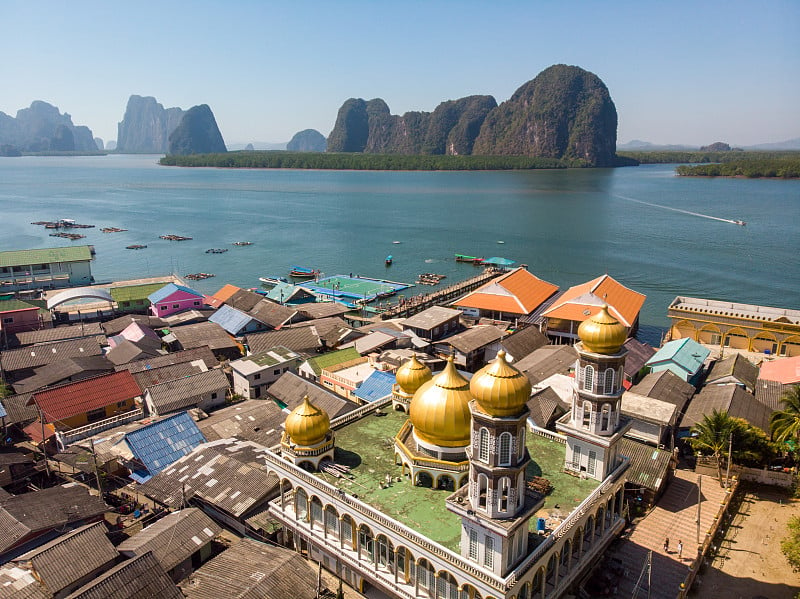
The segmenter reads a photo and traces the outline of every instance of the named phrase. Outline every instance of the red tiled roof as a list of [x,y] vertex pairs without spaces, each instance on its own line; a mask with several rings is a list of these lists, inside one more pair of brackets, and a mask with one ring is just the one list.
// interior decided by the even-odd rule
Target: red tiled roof
[[627,327],[631,327],[638,316],[646,296],[624,286],[607,274],[588,282],[572,287],[565,292],[552,307],[545,311],[543,315],[547,318],[555,318],[581,322],[598,313],[603,302],[607,303],[611,313]]
[[91,378],[34,393],[32,399],[43,413],[45,422],[54,422],[140,396],[142,392],[132,375],[127,369],[122,371]]
[[525,269],[518,268],[480,287],[463,298],[452,304],[456,306],[519,314],[530,314],[558,290],[558,286],[540,279]]

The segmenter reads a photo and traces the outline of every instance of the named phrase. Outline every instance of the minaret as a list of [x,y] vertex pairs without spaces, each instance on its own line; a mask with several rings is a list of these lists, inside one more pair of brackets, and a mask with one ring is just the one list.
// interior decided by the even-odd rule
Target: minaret
[[581,324],[578,330],[579,342],[575,345],[578,355],[575,371],[575,379],[571,412],[556,423],[557,430],[568,436],[565,460],[565,469],[602,481],[618,464],[617,444],[633,423],[620,417],[623,388],[623,367],[627,351],[622,347],[627,337],[627,328],[609,313],[608,306],[604,305],[598,313]]
[[281,441],[281,454],[284,458],[301,467],[311,471],[319,469],[321,463],[325,460],[333,460],[335,448],[334,443],[334,434],[330,427],[330,419],[325,410],[314,405],[306,394],[302,403],[287,416],[285,422],[285,429]]
[[410,404],[413,397],[416,392],[422,385],[431,380],[433,375],[429,367],[418,360],[415,353],[406,363],[399,367],[396,373],[396,382],[393,386],[392,391],[392,407],[396,410],[401,410],[408,413]]
[[528,540],[528,525],[531,515],[543,504],[543,497],[526,492],[525,470],[531,459],[525,444],[526,423],[529,412],[527,404],[532,389],[526,376],[506,361],[505,352],[499,351],[495,360],[477,372],[471,380],[470,391],[474,399],[469,403],[472,416],[471,441],[469,452],[470,474],[468,486],[448,498],[448,508],[462,516],[461,554],[466,558],[500,576],[504,576],[527,554]]

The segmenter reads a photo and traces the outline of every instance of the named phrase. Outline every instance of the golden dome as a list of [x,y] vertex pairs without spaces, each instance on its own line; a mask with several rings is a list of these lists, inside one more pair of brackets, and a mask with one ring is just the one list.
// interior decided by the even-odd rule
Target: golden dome
[[285,431],[292,443],[302,446],[311,446],[323,441],[330,430],[330,420],[328,415],[324,410],[313,405],[306,394],[302,403],[287,416],[285,423]]
[[616,354],[627,339],[627,328],[609,313],[608,306],[604,304],[599,312],[595,315],[581,323],[578,329],[578,335],[585,349],[591,352],[601,354]]
[[411,359],[404,363],[396,372],[396,380],[402,391],[412,396],[422,385],[432,379],[432,374],[430,368],[418,360],[416,355],[412,355]]
[[521,413],[530,397],[531,391],[531,385],[526,375],[507,362],[505,350],[497,353],[496,359],[485,366],[474,375],[470,384],[470,390],[482,410],[493,417],[513,416]]
[[416,436],[421,440],[442,447],[458,447],[470,445],[471,415],[468,405],[472,398],[469,389],[469,382],[456,369],[452,357],[449,357],[443,371],[421,386],[414,395],[410,404],[409,412]]

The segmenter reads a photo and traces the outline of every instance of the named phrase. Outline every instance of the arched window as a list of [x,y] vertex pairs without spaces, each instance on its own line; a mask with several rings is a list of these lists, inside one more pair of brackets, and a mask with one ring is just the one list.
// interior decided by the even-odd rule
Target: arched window
[[508,504],[508,500],[510,485],[510,479],[506,477],[499,478],[498,510],[502,512],[507,512],[509,508]]
[[367,559],[371,562],[375,562],[375,543],[373,534],[369,527],[365,525],[360,525],[358,533],[358,540],[361,551],[361,556]]
[[584,382],[583,389],[589,391],[593,390],[594,378],[594,368],[590,365],[586,365],[584,372]]
[[478,479],[478,507],[485,510],[487,505],[488,483],[488,477],[484,474],[479,474]]
[[336,510],[333,506],[330,505],[325,508],[325,526],[326,534],[336,536],[338,532],[338,514]]
[[494,537],[487,535],[485,536],[484,555],[484,565],[488,568],[493,568],[494,548]]
[[516,487],[518,491],[517,496],[517,507],[521,507],[524,503],[525,499],[524,484],[524,471],[518,474],[517,487]]
[[609,394],[613,393],[614,385],[615,372],[612,368],[608,368],[605,372],[605,376],[604,391],[605,394]]
[[512,435],[508,432],[503,432],[499,437],[499,465],[503,466],[507,466],[511,464],[511,445]]
[[585,401],[583,405],[583,427],[588,429],[590,425],[592,406],[591,402]]
[[604,389],[605,385],[606,376],[606,371],[598,371],[597,376],[597,392],[602,393]]
[[489,459],[489,431],[485,428],[481,428],[479,432],[479,460],[483,462],[488,463]]
[[611,404],[606,403],[602,405],[601,420],[601,430],[606,431],[610,430],[610,426],[611,424],[610,420],[611,412]]
[[525,445],[526,441],[525,426],[521,426],[517,432],[517,456],[520,460],[524,454]]
[[321,501],[318,497],[314,496],[311,500],[311,528],[318,527],[323,528],[323,509]]
[[295,494],[295,511],[297,520],[302,521],[307,521],[308,517],[308,498],[306,493],[303,488],[298,488]]
[[469,529],[469,551],[468,555],[470,560],[477,561],[478,557],[478,532],[474,529]]
[[353,539],[354,523],[352,519],[349,515],[345,514],[340,522],[340,533],[341,539],[344,545],[349,548],[353,549]]

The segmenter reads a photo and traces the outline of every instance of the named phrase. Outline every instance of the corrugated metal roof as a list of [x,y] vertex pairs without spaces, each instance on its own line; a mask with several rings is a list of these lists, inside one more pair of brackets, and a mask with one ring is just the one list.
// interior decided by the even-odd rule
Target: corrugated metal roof
[[128,400],[132,399],[141,395],[141,390],[129,371],[121,371],[88,379],[33,393],[33,400],[44,416],[45,422],[51,423]]
[[658,492],[666,481],[668,474],[672,457],[670,452],[666,451],[624,437],[620,440],[619,453],[630,459],[630,465],[626,473],[629,484],[640,485],[654,492]]
[[20,370],[36,368],[62,359],[75,357],[100,355],[102,351],[97,338],[91,337],[57,342],[5,351],[0,354],[0,362],[2,362],[2,368],[6,373]]
[[221,532],[222,528],[199,509],[195,508],[187,508],[167,515],[121,543],[116,549],[122,554],[131,557],[151,551],[166,572],[168,572],[199,550]]
[[121,563],[71,594],[65,599],[183,599],[183,595],[165,572],[153,554],[149,552]]
[[254,399],[238,403],[215,411],[197,424],[206,437],[210,441],[234,437],[254,442],[267,447],[271,447],[279,442],[283,430],[282,426],[289,411],[284,411],[275,401]]
[[248,312],[252,317],[272,328],[276,329],[289,322],[297,315],[297,310],[271,301],[264,298],[250,310]]
[[296,307],[299,313],[306,318],[313,319],[317,319],[329,317],[342,316],[351,309],[337,302],[316,302],[314,303],[303,304]]
[[211,369],[219,365],[219,362],[207,345],[196,348],[180,351],[170,353],[166,355],[141,360],[133,363],[116,367],[116,371],[127,370],[134,374],[142,371],[156,369],[161,367],[200,360],[204,362],[207,368]]
[[332,419],[350,412],[358,407],[356,403],[345,399],[326,389],[291,372],[286,372],[266,390],[269,395],[275,398],[290,410],[294,409],[302,403],[306,394],[313,404],[325,410]]
[[547,345],[536,350],[521,360],[515,363],[516,368],[525,373],[533,386],[554,374],[566,374],[574,367],[578,357],[577,351],[571,345],[561,345],[557,346]]
[[137,315],[133,314],[123,316],[109,321],[103,322],[101,325],[107,336],[118,334],[133,322],[137,322],[155,330],[163,328],[167,324],[163,319],[147,315]]
[[760,428],[768,434],[770,433],[770,417],[772,410],[760,402],[751,394],[738,385],[712,385],[703,388],[690,402],[683,418],[680,423],[680,428],[690,428],[703,420],[704,415],[711,415],[714,410],[721,412],[727,412],[729,416],[744,419],[752,425]]
[[0,403],[0,418],[6,418],[8,415],[2,403]]
[[181,588],[188,599],[219,599],[223,597],[232,597],[270,599],[314,599],[317,595],[317,572],[302,556],[292,550],[277,546],[264,544],[246,538],[241,540],[194,572],[191,578],[181,583]]
[[513,362],[518,362],[525,357],[529,355],[534,351],[548,344],[548,340],[546,336],[534,326],[529,326],[517,331],[506,337],[502,341],[502,345],[506,352],[509,360]]
[[149,301],[153,304],[160,302],[177,292],[181,292],[201,298],[204,298],[203,294],[191,288],[173,283],[168,283],[159,289],[151,293],[148,297]]
[[246,290],[240,289],[232,294],[225,302],[226,304],[244,312],[248,312],[263,299],[262,295]]
[[392,373],[381,371],[375,371],[354,391],[354,395],[367,402],[373,402],[391,395],[392,391],[392,387],[396,381],[396,376]]
[[676,406],[679,413],[683,412],[687,403],[696,391],[695,387],[668,369],[662,371],[649,373],[636,385],[629,390],[635,393],[670,403]]
[[338,350],[308,359],[308,364],[318,377],[322,370],[361,357],[358,351],[354,348],[345,348],[347,349]]
[[182,412],[175,415],[148,425],[126,434],[125,439],[133,454],[146,468],[151,475],[156,474],[190,452],[196,447],[207,440],[187,412]]
[[113,371],[113,364],[103,356],[91,356],[83,358],[68,358],[37,368],[34,376],[14,382],[13,387],[18,393],[31,392],[67,380],[65,379],[77,380],[90,377],[108,371]]
[[0,598],[5,599],[52,599],[52,594],[47,592],[28,569],[24,569],[10,564],[0,566]]
[[710,350],[690,338],[684,338],[665,343],[645,364],[652,369],[662,369],[671,365],[677,366],[678,370],[671,369],[677,374],[689,378],[701,369],[705,360],[710,355]]
[[76,339],[90,337],[104,337],[104,331],[99,323],[90,322],[80,324],[40,329],[33,331],[22,331],[9,336],[9,347],[26,346],[53,342],[72,339]]
[[223,305],[208,318],[209,322],[213,322],[218,324],[229,333],[233,335],[237,335],[255,318],[229,305]]
[[16,424],[29,422],[35,420],[38,416],[38,411],[35,405],[28,405],[33,392],[29,393],[23,393],[2,398],[0,398],[0,404],[4,407],[7,414],[6,424]]
[[191,349],[199,347],[207,346],[213,350],[220,350],[236,348],[238,347],[234,340],[219,324],[211,322],[202,322],[198,323],[173,327],[171,331],[183,349]]
[[760,370],[744,356],[738,352],[714,363],[706,378],[705,384],[714,384],[715,382],[730,378],[734,379],[752,391],[754,388]]
[[83,245],[81,246],[74,246],[24,250],[4,251],[0,252],[0,267],[24,266],[42,264],[64,262],[89,261],[92,259],[91,250],[89,245]]
[[158,412],[162,414],[185,409],[195,406],[207,394],[216,392],[224,395],[229,387],[228,379],[221,369],[218,368],[184,377],[149,387],[147,391]]
[[432,306],[406,319],[402,323],[405,328],[417,328],[425,330],[431,330],[436,327],[440,326],[454,318],[461,317],[462,311],[440,306]]
[[451,346],[463,354],[468,354],[479,349],[502,339],[505,333],[497,327],[492,325],[478,325],[445,339],[440,342]]
[[202,359],[190,362],[185,362],[164,366],[157,368],[148,369],[133,373],[134,378],[142,389],[144,389],[165,382],[192,375],[208,370],[202,363]]
[[113,564],[118,556],[118,552],[106,536],[107,529],[104,523],[97,522],[76,529],[15,559],[17,563],[30,562],[33,571],[51,593],[56,594],[78,581],[85,576],[105,566]]
[[773,411],[783,410],[785,406],[782,401],[783,395],[795,385],[785,385],[777,381],[762,379],[758,379],[755,388],[755,396],[758,401],[769,408]]
[[0,313],[25,310],[39,310],[38,306],[28,303],[24,301],[11,298],[13,299],[8,299],[0,300]]

